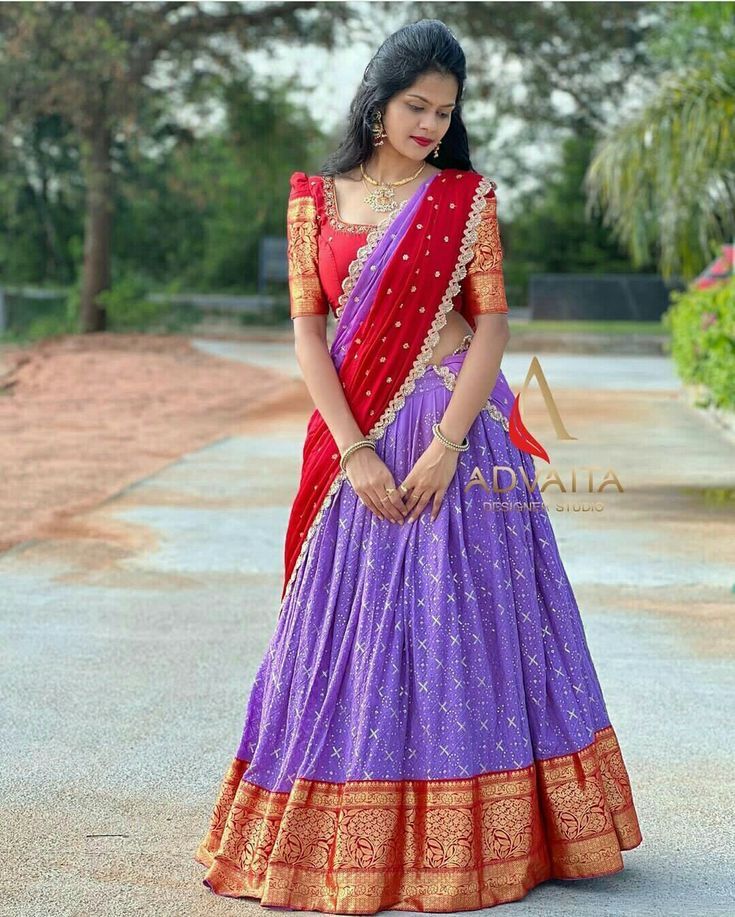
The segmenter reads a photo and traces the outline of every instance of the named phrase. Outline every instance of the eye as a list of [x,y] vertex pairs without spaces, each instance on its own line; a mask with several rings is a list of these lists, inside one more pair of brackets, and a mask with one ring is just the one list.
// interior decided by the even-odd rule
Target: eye
[[[423,110],[423,108],[415,106],[407,102],[409,108],[413,111],[418,112]],[[450,117],[449,113],[442,112],[441,115],[442,118],[446,119]]]

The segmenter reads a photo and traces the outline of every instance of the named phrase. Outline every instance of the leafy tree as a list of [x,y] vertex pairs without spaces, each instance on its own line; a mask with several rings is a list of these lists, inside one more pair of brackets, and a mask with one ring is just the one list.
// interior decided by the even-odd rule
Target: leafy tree
[[631,270],[629,260],[599,219],[590,219],[585,210],[585,201],[581,186],[594,143],[594,136],[588,133],[569,137],[563,142],[559,160],[548,169],[542,189],[523,192],[518,198],[515,216],[508,234],[513,263],[522,274],[515,279],[523,283],[532,272],[613,272]]
[[638,265],[655,256],[665,277],[678,273],[691,279],[735,231],[735,59],[731,51],[735,40],[735,3],[667,3],[667,20],[651,46],[652,56],[669,63],[643,101],[632,114],[626,113],[608,127],[597,148],[586,177],[589,212],[604,211],[606,225],[611,225]]
[[143,123],[139,138],[125,145],[118,185],[121,191],[116,208],[115,234],[116,274],[142,273],[151,280],[179,288],[211,291],[242,290],[248,279],[257,276],[259,239],[264,235],[283,235],[287,181],[295,162],[307,162],[316,133],[306,110],[290,102],[290,84],[256,84],[251,77],[224,80],[210,75],[193,92],[189,86],[183,93],[191,106],[200,97],[207,110],[194,115],[195,121],[209,125],[216,113],[218,121],[216,128],[206,127],[199,137],[175,122],[178,112],[169,112],[159,129]]
[[2,136],[11,149],[19,125],[32,123],[40,116],[58,116],[73,134],[84,185],[84,248],[80,306],[82,331],[104,330],[106,312],[96,297],[110,286],[110,260],[115,176],[114,145],[133,130],[141,110],[157,94],[171,91],[166,73],[185,73],[192,70],[237,73],[245,50],[267,48],[283,40],[307,40],[330,45],[334,21],[345,15],[340,5],[330,5],[331,19],[323,16],[314,2],[275,2],[266,4],[173,2],[155,3],[64,2],[37,4],[11,2],[0,5],[0,84],[3,90]]
[[406,3],[406,21],[424,16],[440,18],[455,31],[466,53],[470,78],[467,100],[478,103],[475,114],[468,115],[468,128],[476,146],[486,146],[485,159],[492,160],[494,175],[503,174],[509,184],[518,184],[518,176],[533,173],[536,150],[557,145],[566,137],[579,132],[596,131],[603,126],[632,81],[652,67],[645,42],[652,23],[651,4],[639,2],[464,2],[444,3]]

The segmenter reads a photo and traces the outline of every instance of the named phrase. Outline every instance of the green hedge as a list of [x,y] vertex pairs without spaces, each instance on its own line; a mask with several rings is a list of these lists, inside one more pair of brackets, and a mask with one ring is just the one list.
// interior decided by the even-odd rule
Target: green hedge
[[662,317],[664,325],[671,333],[671,351],[678,373],[684,382],[704,385],[709,394],[710,404],[720,408],[735,409],[735,277],[707,290],[692,290],[671,293],[671,304]]

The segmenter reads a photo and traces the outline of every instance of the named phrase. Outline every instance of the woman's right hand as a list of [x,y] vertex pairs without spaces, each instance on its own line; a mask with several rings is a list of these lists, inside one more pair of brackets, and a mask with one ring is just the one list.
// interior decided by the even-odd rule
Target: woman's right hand
[[[394,523],[402,524],[407,511],[402,492],[398,489],[390,470],[372,448],[364,447],[353,452],[346,461],[345,474],[357,495],[370,510],[381,519],[388,519]],[[386,488],[393,489],[392,493],[386,494]]]

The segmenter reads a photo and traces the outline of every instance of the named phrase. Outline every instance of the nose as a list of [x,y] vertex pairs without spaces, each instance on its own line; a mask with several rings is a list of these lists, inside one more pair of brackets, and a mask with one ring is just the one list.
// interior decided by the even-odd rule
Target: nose
[[438,117],[437,115],[427,115],[425,114],[420,123],[420,129],[428,135],[433,136],[436,132]]

